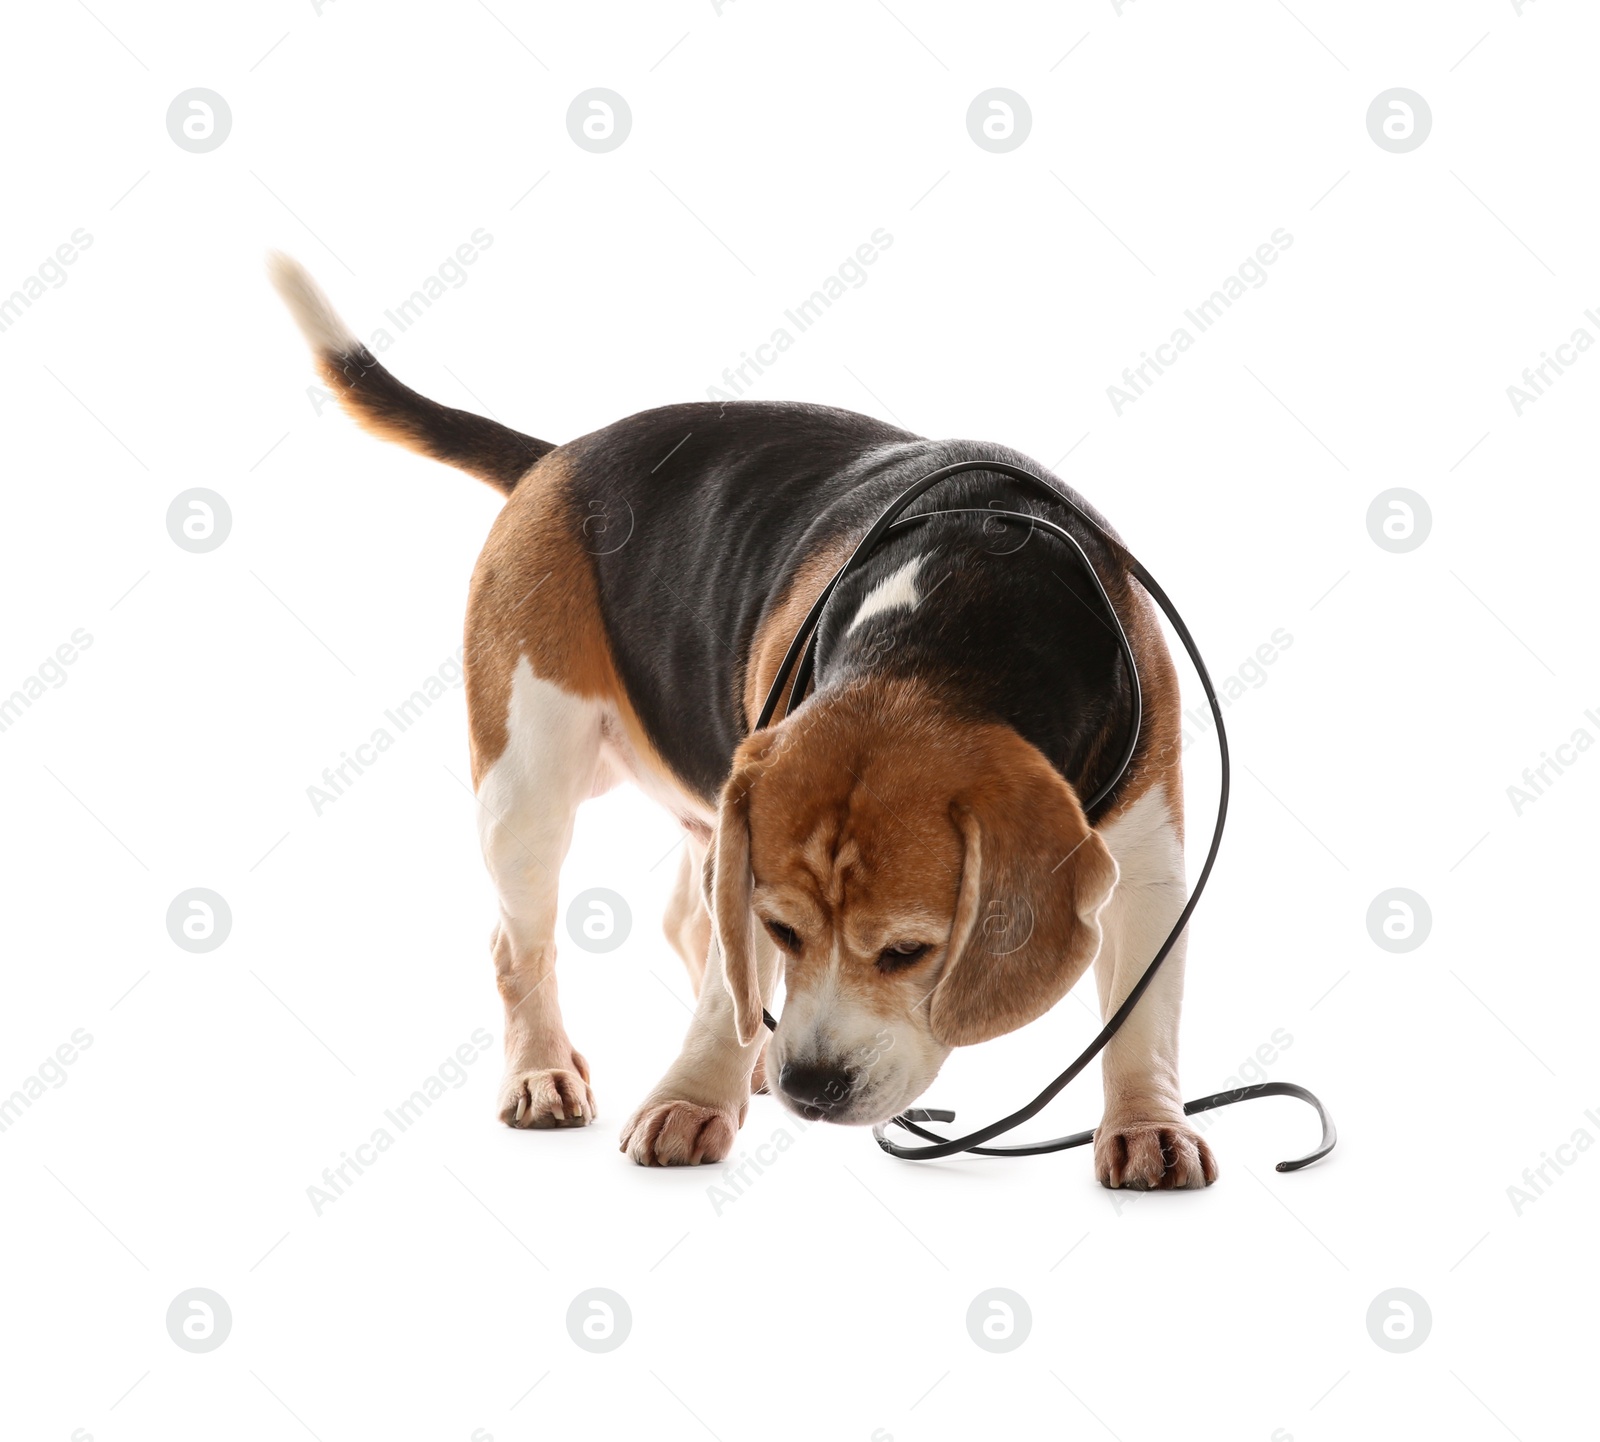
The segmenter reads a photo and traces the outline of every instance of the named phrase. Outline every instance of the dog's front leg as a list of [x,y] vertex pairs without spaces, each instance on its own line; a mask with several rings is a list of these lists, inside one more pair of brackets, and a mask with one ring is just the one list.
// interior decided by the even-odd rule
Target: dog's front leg
[[[1200,1188],[1217,1179],[1217,1165],[1209,1147],[1185,1116],[1178,1074],[1178,1038],[1188,931],[1179,938],[1149,987],[1103,1052],[1104,1114],[1093,1143],[1097,1175],[1103,1186],[1141,1189]],[[1101,915],[1104,941],[1095,965],[1103,1018],[1108,1019],[1133,988],[1181,912],[1186,899],[1181,841],[1164,786],[1155,786],[1100,832],[1120,866],[1118,887]]]
[[[736,1133],[747,1113],[754,1074],[767,1039],[764,1029],[748,1047],[739,1044],[732,1000],[724,983],[720,947],[713,936],[696,1008],[679,1056],[621,1132],[621,1149],[640,1165],[692,1165],[721,1162],[731,1153]],[[771,942],[757,941],[756,954],[762,997],[771,998],[775,987],[778,954]]]

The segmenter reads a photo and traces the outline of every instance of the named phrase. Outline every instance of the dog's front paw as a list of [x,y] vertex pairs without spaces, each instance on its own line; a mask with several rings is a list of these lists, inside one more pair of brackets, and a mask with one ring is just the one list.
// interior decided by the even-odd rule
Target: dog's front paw
[[1162,1120],[1102,1124],[1095,1134],[1094,1151],[1097,1176],[1103,1187],[1141,1190],[1202,1188],[1215,1181],[1219,1172],[1212,1151],[1200,1135],[1184,1122]]
[[647,1166],[698,1165],[720,1162],[730,1155],[738,1129],[743,1120],[743,1111],[722,1107],[709,1107],[686,1100],[649,1101],[633,1115],[622,1133],[620,1149],[636,1163]]
[[572,1053],[573,1068],[554,1068],[511,1071],[503,1079],[498,1101],[498,1118],[508,1126],[519,1129],[548,1129],[586,1126],[597,1116],[594,1097],[587,1079],[587,1068],[582,1058]]

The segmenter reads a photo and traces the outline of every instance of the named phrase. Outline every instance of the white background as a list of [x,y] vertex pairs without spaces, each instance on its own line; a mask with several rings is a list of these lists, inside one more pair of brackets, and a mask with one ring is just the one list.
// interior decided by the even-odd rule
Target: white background
[[[1600,1141],[1593,937],[1584,929],[1600,756],[1587,751],[1518,816],[1506,788],[1600,711],[1592,634],[1596,356],[1584,356],[1519,417],[1505,390],[1600,305],[1593,199],[1595,17],[1571,0],[1408,5],[1130,0],[1043,5],[682,3],[619,5],[284,3],[92,3],[12,8],[1,114],[9,140],[0,294],[83,226],[93,245],[0,339],[7,486],[0,694],[9,694],[80,626],[93,643],[0,738],[7,916],[0,1096],[82,1027],[93,1042],[3,1135],[5,1436],[45,1439],[662,1437],[1255,1439],[1576,1436],[1589,1417],[1598,1149],[1585,1151],[1518,1211],[1506,1190],[1580,1129]],[[799,1140],[729,1203],[716,1172],[643,1172],[617,1154],[616,1131],[678,1046],[690,990],[657,924],[676,864],[674,824],[628,791],[584,810],[562,886],[620,891],[634,926],[610,956],[566,948],[560,981],[569,1031],[592,1065],[601,1120],[582,1134],[514,1134],[493,1120],[501,1014],[486,947],[494,901],[477,853],[458,688],[318,817],[305,790],[451,655],[494,493],[315,410],[306,349],[262,276],[268,245],[302,257],[364,337],[479,226],[494,244],[383,359],[423,392],[559,442],[651,404],[696,399],[879,226],[893,247],[751,392],[860,408],[929,435],[989,438],[1028,451],[1099,504],[1180,603],[1220,682],[1281,627],[1293,641],[1228,713],[1238,766],[1230,834],[1192,944],[1183,1061],[1189,1095],[1218,1089],[1280,1028],[1293,1040],[1265,1072],[1320,1091],[1344,1135],[1328,1163],[1292,1176],[1271,1169],[1315,1140],[1310,1112],[1283,1100],[1230,1109],[1208,1126],[1223,1177],[1205,1194],[1120,1197],[1095,1185],[1089,1154],[913,1166],[756,1099],[736,1159],[784,1128]],[[1093,1032],[1077,995],[1028,1031],[954,1058],[927,1098],[975,1124],[1022,1102]],[[1280,226],[1294,242],[1255,288],[1120,417],[1105,390]],[[495,1046],[320,1217],[306,1191],[481,1026]],[[567,104],[592,85],[625,95],[634,126],[621,148],[596,156],[568,138]],[[234,917],[224,946],[195,956],[168,939],[167,905],[192,886],[222,893]],[[195,485],[222,493],[233,513],[226,544],[195,556],[168,539],[167,505]],[[233,1329],[219,1350],[194,1356],[168,1338],[167,1304],[193,1286],[227,1298]],[[567,1336],[567,1305],[593,1286],[625,1297],[633,1329],[620,1349],[592,1356]],[[207,155],[168,138],[167,105],[195,85],[227,98],[232,133]],[[1027,98],[1032,132],[1007,155],[968,138],[967,105],[994,85]],[[1426,97],[1433,131],[1405,155],[1368,137],[1367,105],[1393,85]],[[967,1305],[992,1286],[1027,1299],[1032,1333],[1004,1356],[970,1340]],[[1392,886],[1427,898],[1432,933],[1405,955],[1373,944],[1366,908]],[[1395,485],[1427,498],[1426,543],[1394,555],[1369,538],[1368,504]],[[1432,1332],[1401,1356],[1369,1338],[1368,1304],[1395,1286],[1427,1299]],[[1208,742],[1190,749],[1191,848],[1207,836],[1216,762]],[[1075,1131],[1099,1117],[1091,1075],[1036,1126]]]

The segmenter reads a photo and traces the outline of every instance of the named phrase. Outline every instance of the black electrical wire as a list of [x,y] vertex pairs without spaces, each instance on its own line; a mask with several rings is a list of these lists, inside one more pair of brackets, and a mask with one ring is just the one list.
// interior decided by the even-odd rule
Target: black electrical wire
[[[967,1151],[986,1156],[1023,1156],[1063,1150],[1091,1143],[1093,1130],[1044,1141],[991,1147],[984,1144],[1031,1119],[1080,1074],[1123,1025],[1184,930],[1207,884],[1221,843],[1230,792],[1231,763],[1220,703],[1196,642],[1170,599],[1144,566],[1090,514],[1046,480],[1003,460],[968,460],[943,467],[915,481],[888,506],[819,595],[793,639],[776,674],[756,724],[758,730],[769,726],[796,662],[801,661],[784,714],[805,694],[813,676],[818,622],[837,587],[896,526],[906,508],[940,480],[972,471],[1000,474],[1030,486],[1053,501],[1069,507],[1107,543],[1162,610],[1182,642],[1200,678],[1215,723],[1220,757],[1219,799],[1212,838],[1194,888],[1173,927],[1131,990],[1086,1049],[1030,1102],[1016,1112],[964,1136],[946,1139],[924,1129],[920,1122],[954,1122],[953,1111],[914,1108],[872,1128],[874,1136],[885,1152],[905,1160],[934,1160]],[[1185,1103],[1185,1116],[1260,1097],[1286,1095],[1306,1101],[1316,1109],[1323,1129],[1319,1147],[1305,1156],[1276,1164],[1279,1171],[1300,1170],[1327,1155],[1338,1141],[1334,1124],[1318,1097],[1293,1083],[1271,1082],[1231,1089]],[[1132,733],[1117,770],[1084,809],[1090,810],[1113,791],[1123,777],[1136,749],[1142,715],[1137,669],[1120,620],[1091,561],[1073,536],[1047,519],[1018,512],[1004,512],[1069,542],[1088,570],[1117,627],[1134,686],[1135,709]],[[888,1140],[885,1127],[896,1126],[928,1142],[914,1148]],[[953,511],[905,517],[906,524]],[[764,1009],[763,1019],[775,1031],[775,1020]]]

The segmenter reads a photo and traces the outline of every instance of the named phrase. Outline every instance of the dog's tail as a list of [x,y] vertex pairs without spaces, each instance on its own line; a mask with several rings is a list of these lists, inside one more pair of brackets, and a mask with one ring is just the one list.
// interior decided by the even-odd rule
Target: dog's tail
[[461,469],[508,495],[532,465],[555,448],[551,443],[533,438],[487,418],[439,404],[411,390],[386,370],[336,313],[329,299],[302,265],[279,251],[268,255],[268,274],[312,348],[320,375],[358,424],[375,435]]

